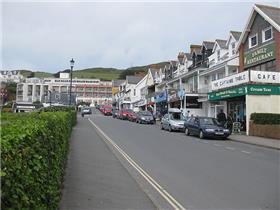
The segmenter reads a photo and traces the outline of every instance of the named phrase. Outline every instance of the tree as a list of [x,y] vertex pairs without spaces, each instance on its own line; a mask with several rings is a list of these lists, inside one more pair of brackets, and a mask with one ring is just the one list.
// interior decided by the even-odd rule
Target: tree
[[14,82],[9,82],[6,84],[7,96],[7,100],[10,101],[16,100],[16,94],[17,84]]

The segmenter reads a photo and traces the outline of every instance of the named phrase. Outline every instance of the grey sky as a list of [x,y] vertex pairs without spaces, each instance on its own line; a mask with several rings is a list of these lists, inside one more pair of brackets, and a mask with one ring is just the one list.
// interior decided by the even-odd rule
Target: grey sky
[[[0,12],[2,19],[2,65],[0,64],[0,69],[28,69],[53,72],[69,68],[69,60],[73,57],[76,62],[75,69],[94,67],[109,67],[124,68],[132,66],[147,64],[175,59],[179,51],[188,52],[190,44],[201,44],[203,40],[226,39],[230,30],[242,31],[249,16],[254,2],[227,3],[223,2],[177,2],[173,3],[163,2],[124,2],[120,3],[112,2],[43,2],[9,2],[5,1]],[[264,4],[277,5],[276,1],[263,3]]]

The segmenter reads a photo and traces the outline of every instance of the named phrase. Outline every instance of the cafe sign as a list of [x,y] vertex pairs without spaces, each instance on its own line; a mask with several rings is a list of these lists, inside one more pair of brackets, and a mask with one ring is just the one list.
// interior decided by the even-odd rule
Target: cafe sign
[[253,71],[253,69],[250,73],[250,79],[252,82],[265,83],[280,83],[280,72],[276,72],[262,71]]
[[264,46],[262,46],[254,50],[247,52],[244,53],[244,66],[245,68],[259,64],[270,60],[275,59],[275,43],[273,42],[274,43],[270,43]]

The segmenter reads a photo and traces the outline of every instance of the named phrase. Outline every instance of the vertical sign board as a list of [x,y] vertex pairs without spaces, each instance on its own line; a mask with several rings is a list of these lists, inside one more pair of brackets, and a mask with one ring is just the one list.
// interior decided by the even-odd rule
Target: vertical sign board
[[244,67],[246,68],[248,67],[257,65],[261,63],[267,62],[267,61],[275,59],[275,51],[276,53],[275,47],[275,43],[273,42],[265,45],[261,46],[256,49],[249,51],[245,52],[244,55]]

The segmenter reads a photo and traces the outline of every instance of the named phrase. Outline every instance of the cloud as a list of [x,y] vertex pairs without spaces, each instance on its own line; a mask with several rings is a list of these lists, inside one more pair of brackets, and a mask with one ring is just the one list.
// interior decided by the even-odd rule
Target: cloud
[[[37,3],[3,2],[2,7],[3,22],[2,26],[3,44],[3,64],[2,69],[25,69],[29,68],[53,72],[63,69],[69,68],[69,60],[73,57],[76,61],[75,69],[79,69],[98,66],[124,68],[134,65],[141,65],[168,60],[175,59],[179,51],[187,51],[191,43],[199,44],[204,40],[213,40],[217,38],[227,39],[229,30],[243,30],[253,4],[252,2],[234,3],[225,3],[221,2],[211,3],[180,2],[174,3],[168,2],[164,3],[126,2],[121,3],[107,2],[51,2]],[[238,16],[231,12],[238,11]]]

